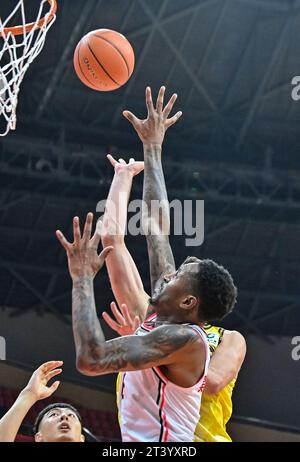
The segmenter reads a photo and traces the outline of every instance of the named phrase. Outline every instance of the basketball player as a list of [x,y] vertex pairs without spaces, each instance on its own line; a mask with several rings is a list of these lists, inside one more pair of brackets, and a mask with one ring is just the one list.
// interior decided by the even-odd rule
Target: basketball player
[[[146,316],[149,297],[145,291],[137,268],[126,246],[124,237],[127,220],[127,209],[133,178],[143,170],[143,162],[136,162],[131,158],[128,164],[121,158],[118,163],[112,156],[108,155],[109,160],[114,168],[115,174],[110,190],[102,223],[102,246],[113,246],[115,251],[110,253],[106,261],[108,271],[113,292],[120,307],[124,304],[131,308],[132,314],[125,308],[120,312],[112,305],[115,321],[104,311],[103,316],[108,325],[120,335],[130,335],[134,333]],[[226,425],[232,414],[232,393],[236,379],[245,356],[246,349],[245,340],[239,332],[225,330],[220,327],[208,325],[203,326],[207,336],[211,354],[213,354],[210,364],[205,388],[203,393],[200,413],[201,417],[196,429],[195,441],[210,442],[228,442],[232,440],[226,430]],[[117,381],[117,399],[119,403],[120,375]]]
[[[82,237],[78,218],[74,217],[73,224],[74,241],[71,245],[58,230],[56,235],[67,252],[70,275],[73,281],[72,304],[74,337],[76,350],[77,368],[86,375],[98,375],[122,371],[120,396],[121,428],[123,441],[185,441],[193,441],[195,429],[199,419],[200,404],[209,362],[209,349],[206,336],[199,326],[212,319],[221,319],[232,310],[236,301],[236,289],[230,275],[224,268],[209,260],[187,259],[176,273],[166,275],[166,270],[172,269],[172,260],[167,237],[161,234],[159,217],[143,213],[143,227],[146,232],[151,228],[156,231],[147,236],[150,258],[152,293],[146,318],[134,336],[128,336],[106,341],[95,309],[93,281],[109,253],[115,250],[108,246],[98,255],[97,249],[100,239],[97,229],[91,239],[93,214],[88,213]],[[176,98],[172,97],[163,111],[162,91],[159,95],[156,114],[151,106],[149,89],[147,89],[148,120],[144,121],[141,133],[144,140],[145,172],[144,202],[148,205],[161,194],[166,195],[159,165],[158,142],[162,141],[166,129],[178,120],[180,113],[168,119]],[[137,124],[138,119],[130,113],[125,114]],[[168,219],[168,207],[164,207],[163,219]]]
[[[22,391],[13,405],[0,421],[0,442],[14,442],[22,422],[30,409],[37,401],[50,397],[57,389],[60,383],[59,381],[54,382],[51,386],[47,385],[50,379],[62,372],[62,361],[51,361],[41,365],[32,375],[27,385]],[[33,427],[35,442],[84,442],[84,437],[82,433],[81,418],[77,410],[72,406],[66,403],[56,403],[49,405],[40,412]]]

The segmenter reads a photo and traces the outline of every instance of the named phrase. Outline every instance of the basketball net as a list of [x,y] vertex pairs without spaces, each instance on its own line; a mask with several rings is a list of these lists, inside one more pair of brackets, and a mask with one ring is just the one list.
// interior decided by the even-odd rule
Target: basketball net
[[[18,101],[19,90],[25,74],[29,66],[40,53],[44,45],[47,32],[54,22],[56,18],[55,14],[56,10],[56,0],[41,0],[38,15],[35,21],[31,24],[26,23],[25,0],[19,0],[16,6],[6,19],[0,18],[0,117],[6,127],[2,133],[0,130],[0,136],[4,136],[11,130],[15,130],[16,126],[16,112]],[[21,25],[12,27],[8,25],[17,14],[21,19]],[[48,9],[50,3],[50,10],[43,16],[46,6]]]

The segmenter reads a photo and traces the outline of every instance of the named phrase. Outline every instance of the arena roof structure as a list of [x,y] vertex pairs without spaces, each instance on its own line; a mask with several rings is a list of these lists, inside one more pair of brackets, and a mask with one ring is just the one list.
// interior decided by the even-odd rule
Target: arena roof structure
[[[72,217],[78,214],[82,220],[88,211],[94,211],[98,201],[106,198],[113,172],[106,159],[109,152],[117,156],[142,158],[142,147],[132,128],[122,116],[122,110],[129,109],[141,117],[145,114],[144,91],[149,84],[155,94],[162,84],[167,86],[167,94],[178,93],[177,109],[183,111],[183,117],[166,135],[163,159],[170,199],[203,199],[205,203],[205,240],[203,246],[184,248],[183,237],[174,236],[171,240],[178,264],[188,255],[214,259],[230,269],[240,291],[236,311],[223,323],[227,327],[261,335],[296,335],[300,329],[300,157],[300,102],[292,100],[292,78],[300,73],[300,1],[262,0],[110,0],[108,9],[102,0],[77,1],[65,0],[59,3],[56,23],[48,34],[44,50],[30,67],[20,91],[17,130],[0,140],[0,209],[1,271],[0,306],[15,316],[32,309],[40,313],[47,310],[67,321],[70,313],[70,284],[64,252],[55,238],[55,230],[59,228],[70,236]],[[84,34],[99,27],[121,31],[131,42],[135,51],[136,65],[133,76],[125,86],[114,92],[104,93],[93,91],[80,82],[73,69],[73,55],[76,44]],[[128,237],[128,243],[149,291],[149,278],[144,237]],[[104,271],[95,286],[99,309],[106,309],[113,296]],[[142,178],[134,185],[133,198],[141,197]]]

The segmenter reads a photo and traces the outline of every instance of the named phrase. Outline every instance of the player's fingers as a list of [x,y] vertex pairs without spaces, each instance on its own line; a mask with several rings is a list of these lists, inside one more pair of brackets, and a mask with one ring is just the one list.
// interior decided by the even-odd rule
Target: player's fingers
[[148,112],[148,115],[154,112],[154,108],[153,104],[151,88],[149,87],[147,87],[146,90],[146,104]]
[[120,310],[124,318],[125,320],[126,318],[126,323],[130,326],[132,325],[132,321],[131,317],[129,313],[129,310],[126,304],[124,303],[120,305]]
[[49,388],[50,395],[51,394],[53,394],[57,389],[60,384],[60,381],[57,381],[53,383]]
[[132,322],[131,316],[130,316],[128,307],[125,305],[121,305],[120,309],[122,313],[124,321],[125,321],[126,325],[127,325],[131,326]]
[[111,154],[107,154],[107,158],[113,167],[115,167],[117,165],[117,161],[115,159]]
[[139,317],[137,316],[135,316],[134,321],[133,328],[135,332],[139,327],[140,323]]
[[97,251],[101,238],[103,226],[102,221],[100,221],[98,220],[94,234],[91,239],[90,243],[92,248],[96,249]]
[[112,302],[110,305],[112,311],[115,317],[115,318],[119,324],[119,325],[124,326],[126,322],[125,320],[125,316],[121,314],[115,302]]
[[108,246],[104,248],[98,257],[98,258],[100,269],[103,265],[105,260],[109,254],[114,248],[113,246]]
[[131,164],[135,162],[135,159],[134,158],[130,158],[129,160],[129,164]]
[[163,111],[163,115],[165,119],[167,119],[169,115],[172,110],[175,103],[177,99],[177,94],[174,93],[168,102]]
[[156,108],[156,109],[159,114],[162,113],[163,104],[164,102],[165,86],[162,86],[159,91],[157,99]]
[[64,248],[67,252],[71,250],[72,248],[72,244],[68,242],[64,235],[63,234],[60,230],[56,230],[56,236],[59,241]]
[[123,111],[123,116],[135,127],[137,126],[140,121],[139,120],[134,114],[129,111],[125,110],[127,111]]
[[80,246],[81,234],[80,229],[80,225],[79,216],[78,218],[77,216],[73,218],[73,227],[74,243],[76,247],[78,247]]
[[138,161],[140,162],[136,162],[136,167],[138,167],[138,171],[140,172],[144,170],[144,162],[142,161]]
[[121,158],[117,161],[121,164],[126,165],[126,163],[124,159],[122,158]]
[[182,115],[182,112],[180,111],[178,112],[172,117],[168,119],[167,118],[166,124],[166,128],[168,128],[177,122]]
[[63,369],[55,369],[55,370],[48,372],[45,376],[45,378],[47,382],[52,378],[57,375],[61,374],[62,370]]
[[99,236],[100,236],[104,233],[105,227],[105,225],[103,221],[103,216],[99,217],[96,223],[95,231],[94,235],[92,239],[95,239],[96,233],[98,237]]
[[45,363],[42,364],[38,369],[42,371],[43,373],[47,373],[47,372],[56,368],[62,365],[63,363],[63,361],[58,361],[59,360],[55,361],[49,361]]
[[119,332],[119,327],[117,323],[109,316],[107,312],[103,312],[102,315],[103,318],[108,326],[113,330],[117,332]]
[[85,244],[87,244],[91,237],[92,226],[93,220],[93,213],[89,212],[87,215],[83,233],[82,239]]

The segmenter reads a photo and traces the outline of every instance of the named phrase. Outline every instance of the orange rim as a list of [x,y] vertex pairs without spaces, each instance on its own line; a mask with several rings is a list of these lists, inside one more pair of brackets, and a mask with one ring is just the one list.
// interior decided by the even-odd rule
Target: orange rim
[[[45,20],[45,16],[42,18],[36,23],[35,22],[29,23],[24,26],[20,26],[8,27],[4,28],[2,32],[6,35],[10,32],[14,35],[21,35],[25,32],[27,33],[31,31],[34,27],[41,28],[44,24]],[[47,24],[52,20],[56,13],[57,9],[57,4],[56,0],[47,0],[50,5],[51,8],[47,20],[46,24]]]

